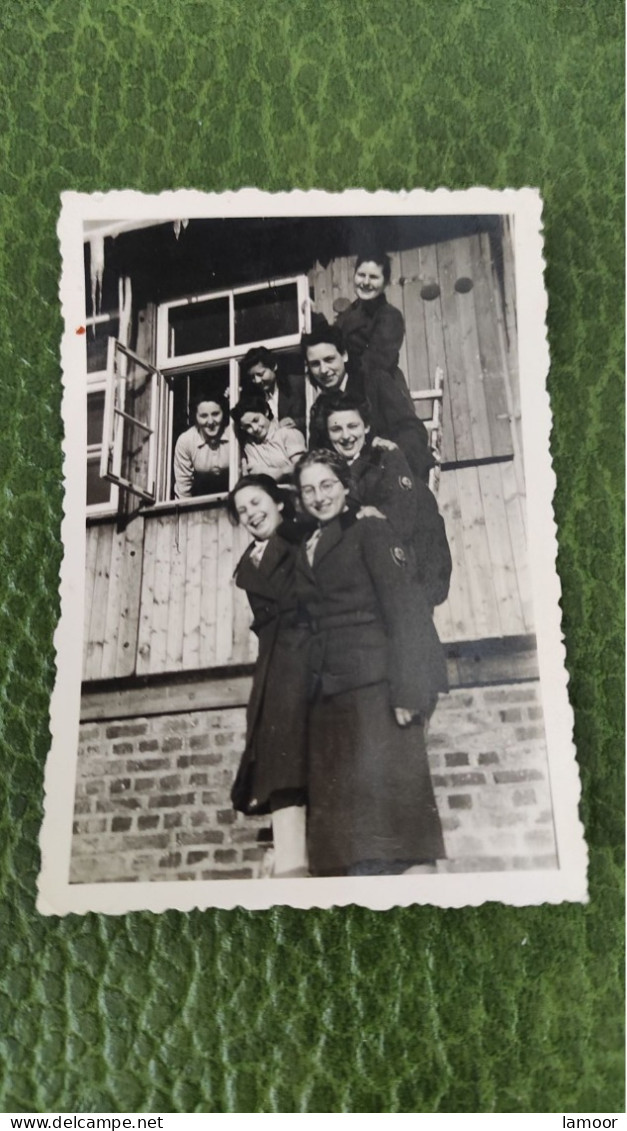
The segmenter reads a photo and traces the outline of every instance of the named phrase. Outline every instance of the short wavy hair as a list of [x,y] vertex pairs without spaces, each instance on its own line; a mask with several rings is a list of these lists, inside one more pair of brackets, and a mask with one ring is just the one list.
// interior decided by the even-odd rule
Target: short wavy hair
[[293,471],[294,481],[299,491],[302,473],[306,468],[317,465],[327,466],[333,472],[345,488],[350,489],[351,481],[350,465],[334,451],[323,449],[317,449],[305,454],[296,464]]

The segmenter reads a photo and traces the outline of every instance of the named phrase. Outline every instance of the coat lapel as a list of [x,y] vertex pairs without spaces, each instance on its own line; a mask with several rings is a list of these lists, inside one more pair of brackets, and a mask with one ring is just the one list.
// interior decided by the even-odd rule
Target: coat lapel
[[272,537],[258,565],[253,564],[250,557],[252,545],[247,548],[235,572],[235,578],[237,586],[251,593],[270,598],[274,597],[276,592],[273,577],[276,570],[282,563],[290,551],[289,546],[279,538]]

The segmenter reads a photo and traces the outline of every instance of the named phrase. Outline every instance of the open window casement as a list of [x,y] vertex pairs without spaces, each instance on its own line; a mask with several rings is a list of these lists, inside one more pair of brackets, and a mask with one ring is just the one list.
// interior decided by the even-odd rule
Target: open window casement
[[138,356],[116,339],[110,338],[108,344],[107,366],[100,476],[129,491],[147,503],[153,503],[157,500],[158,446],[158,433],[161,402],[165,400],[164,379],[160,371]]

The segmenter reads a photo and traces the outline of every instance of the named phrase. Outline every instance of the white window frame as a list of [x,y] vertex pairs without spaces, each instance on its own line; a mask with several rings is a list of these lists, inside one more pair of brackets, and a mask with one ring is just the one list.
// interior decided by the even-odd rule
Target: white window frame
[[[117,511],[119,503],[119,490],[117,485],[110,481],[110,492],[109,499],[100,503],[86,504],[86,512],[88,516],[111,513]],[[87,356],[85,356],[86,378],[86,408],[89,395],[93,393],[105,393],[106,400],[107,368],[90,372],[87,368]],[[85,318],[86,335],[89,335],[90,328],[98,324],[119,320],[119,311],[115,310],[110,312]],[[102,440],[97,444],[87,446],[87,461],[92,457],[101,457],[102,449]]]
[[[108,370],[88,375],[88,386],[95,392],[105,388],[105,408],[100,474],[112,483],[111,502],[88,506],[87,514],[112,513],[118,510],[120,486],[130,490],[150,505],[150,511],[210,502],[221,503],[228,497],[226,492],[183,499],[172,499],[173,419],[174,385],[176,378],[220,362],[229,364],[229,402],[234,406],[239,395],[239,362],[248,350],[264,346],[277,353],[299,346],[302,334],[310,331],[309,281],[306,274],[266,280],[260,283],[200,294],[162,303],[157,308],[156,366],[149,363],[112,336],[109,340]],[[170,309],[215,298],[230,297],[230,339],[234,341],[234,296],[296,283],[298,310],[298,332],[291,334],[186,355],[168,356],[168,321]],[[116,380],[114,358],[118,350],[154,375],[151,417],[150,477],[153,484],[153,492],[144,491],[121,476],[121,467],[124,403],[124,374]],[[230,449],[229,482],[234,485],[239,473],[240,452],[234,437]],[[87,325],[119,317],[117,311],[88,320]],[[113,466],[109,462],[109,450],[113,448]],[[306,384],[308,407],[311,398]]]
[[[141,358],[118,340],[110,336],[108,344],[107,381],[106,385],[100,472],[100,476],[138,496],[146,502],[156,503],[158,490],[157,471],[160,406],[163,380],[163,376],[156,367]],[[124,427],[126,422],[131,422],[149,435],[147,490],[124,477],[121,470],[123,447]],[[151,379],[150,425],[129,415],[126,409],[126,372],[129,359],[147,371]]]
[[[272,278],[260,283],[198,294],[160,304],[157,313],[157,366],[161,371],[193,365],[209,361],[228,361],[235,357],[241,358],[248,350],[266,345],[271,340],[273,351],[299,344],[302,332],[306,332],[307,312],[303,310],[303,305],[309,298],[309,286],[306,274],[286,277]],[[236,295],[252,293],[290,284],[297,284],[298,332],[271,339],[265,338],[235,345],[235,307],[234,300]],[[207,350],[185,355],[169,355],[169,311],[175,308],[189,306],[220,298],[229,298],[229,346],[215,350]]]

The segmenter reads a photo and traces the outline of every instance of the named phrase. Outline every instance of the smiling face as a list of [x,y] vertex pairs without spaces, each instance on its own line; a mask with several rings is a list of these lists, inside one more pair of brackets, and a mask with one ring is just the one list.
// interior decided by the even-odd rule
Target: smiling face
[[331,468],[323,464],[312,464],[302,469],[299,488],[301,500],[306,511],[320,523],[325,524],[331,521],[344,511],[348,494],[348,490],[337,477]]
[[318,388],[326,391],[339,388],[346,374],[346,364],[348,360],[347,352],[341,353],[333,343],[321,343],[307,346],[306,359],[309,375]]
[[350,463],[356,459],[362,450],[370,429],[365,424],[359,412],[353,409],[337,411],[330,414],[327,421],[327,430],[329,439],[335,451]]
[[385,281],[383,267],[373,261],[363,261],[356,270],[354,277],[354,286],[357,297],[363,301],[370,301],[382,294],[385,288]]
[[279,526],[282,520],[283,503],[278,503],[273,499],[259,486],[246,485],[236,492],[234,502],[239,521],[246,531],[257,541],[267,541]]
[[272,393],[276,383],[277,377],[276,365],[273,369],[259,361],[248,369],[248,375],[255,386],[260,387],[266,393]]
[[240,421],[242,430],[256,443],[262,443],[267,437],[270,425],[270,419],[261,413],[253,412],[248,412],[243,414]]
[[196,408],[196,417],[195,422],[197,427],[205,440],[213,440],[217,439],[222,428],[223,420],[223,411],[220,405],[213,401],[201,401]]

